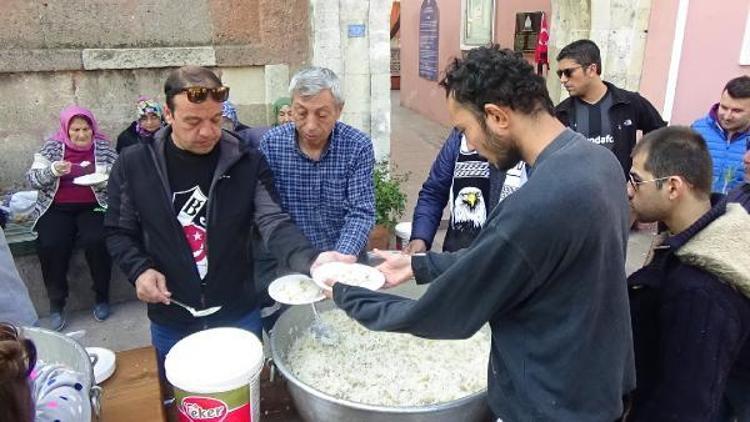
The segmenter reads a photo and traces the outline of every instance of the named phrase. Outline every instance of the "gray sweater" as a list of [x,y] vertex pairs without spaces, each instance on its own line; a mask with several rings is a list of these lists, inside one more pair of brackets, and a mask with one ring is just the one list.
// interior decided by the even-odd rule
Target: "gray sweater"
[[467,338],[489,321],[493,337],[488,372],[488,402],[494,414],[505,421],[613,421],[622,414],[622,397],[635,388],[632,336],[626,287],[625,258],[628,233],[628,210],[623,173],[613,153],[566,129],[540,154],[525,185],[494,209],[483,229],[469,248],[453,253],[429,253],[411,260],[417,282],[431,284],[423,297],[416,301],[339,284],[334,286],[334,298],[339,307],[370,329],[405,332],[428,338]]
[[3,231],[0,227],[0,321],[22,326],[30,326],[35,325],[38,319],[36,311],[30,299],[27,287],[17,271],[13,258]]

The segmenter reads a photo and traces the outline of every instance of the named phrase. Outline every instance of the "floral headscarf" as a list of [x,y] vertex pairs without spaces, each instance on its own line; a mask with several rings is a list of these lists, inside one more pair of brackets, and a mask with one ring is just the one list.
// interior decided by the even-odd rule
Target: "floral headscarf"
[[[141,136],[152,136],[157,131],[149,131],[142,127],[140,123],[140,119],[150,113],[152,113],[161,119],[163,115],[163,108],[156,100],[142,95],[138,100],[137,105],[137,109],[138,119],[136,123],[136,132]],[[163,125],[163,121],[160,127],[160,129]]]
[[90,147],[82,148],[77,146],[70,140],[69,133],[69,127],[72,120],[76,117],[81,117],[87,120],[92,130],[92,141],[99,140],[109,140],[107,136],[100,132],[95,118],[92,112],[85,108],[74,105],[70,105],[62,110],[60,114],[60,125],[57,132],[53,135],[52,139],[64,143],[66,147],[80,151],[88,150],[93,147],[93,141]]
[[137,105],[137,111],[139,119],[149,113],[154,113],[157,117],[161,118],[163,114],[163,110],[161,105],[155,100],[151,98],[145,96],[141,96],[138,100]]

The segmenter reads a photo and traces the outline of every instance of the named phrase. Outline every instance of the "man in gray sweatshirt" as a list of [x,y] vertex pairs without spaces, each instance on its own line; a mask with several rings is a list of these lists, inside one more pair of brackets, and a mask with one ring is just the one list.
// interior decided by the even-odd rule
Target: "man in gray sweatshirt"
[[432,282],[425,294],[417,301],[340,284],[333,285],[333,297],[338,306],[369,329],[405,332],[422,337],[456,339],[469,337],[488,322],[493,332],[488,374],[488,404],[497,418],[504,421],[615,421],[623,414],[623,399],[635,386],[632,337],[626,286],[625,259],[628,230],[628,209],[624,176],[612,153],[566,128],[555,119],[544,81],[519,54],[496,47],[484,47],[471,50],[464,59],[454,59],[441,83],[446,88],[452,124],[465,133],[472,147],[502,171],[522,160],[530,167],[528,182],[491,212],[483,229],[469,248],[453,253],[428,253],[421,256],[386,255],[379,269],[385,273],[388,287],[415,277],[418,283]]

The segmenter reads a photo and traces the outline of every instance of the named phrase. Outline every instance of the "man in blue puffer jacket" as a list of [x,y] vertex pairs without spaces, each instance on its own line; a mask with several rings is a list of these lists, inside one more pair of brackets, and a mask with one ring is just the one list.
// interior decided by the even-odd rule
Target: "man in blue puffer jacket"
[[695,121],[691,128],[701,134],[706,141],[713,163],[713,182],[712,191],[724,194],[743,183],[743,156],[748,147],[750,139],[750,76],[740,76],[729,81],[722,92],[719,103],[713,105],[706,116]]

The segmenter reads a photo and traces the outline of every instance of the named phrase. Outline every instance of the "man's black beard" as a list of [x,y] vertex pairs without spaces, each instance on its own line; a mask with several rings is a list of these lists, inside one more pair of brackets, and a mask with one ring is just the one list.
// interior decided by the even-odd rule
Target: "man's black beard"
[[522,159],[520,152],[513,141],[504,141],[492,133],[486,131],[487,147],[491,157],[485,157],[498,169],[505,172],[516,166]]

